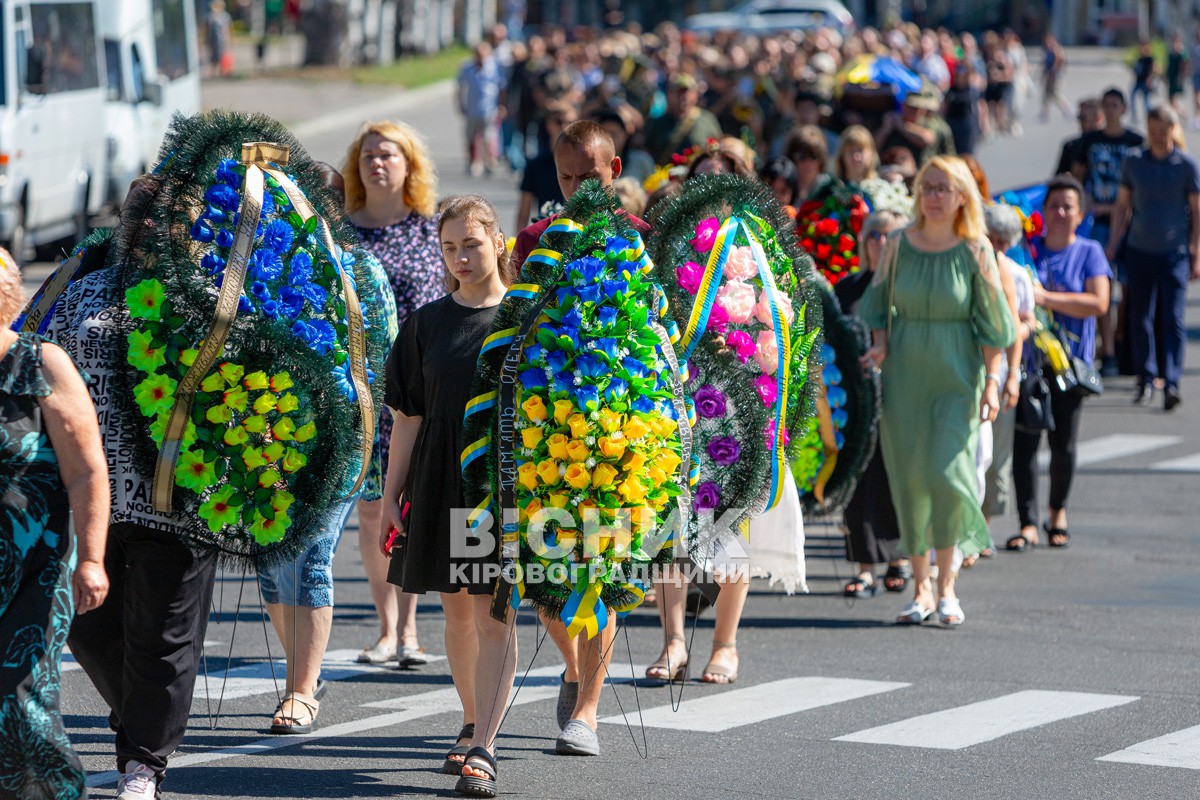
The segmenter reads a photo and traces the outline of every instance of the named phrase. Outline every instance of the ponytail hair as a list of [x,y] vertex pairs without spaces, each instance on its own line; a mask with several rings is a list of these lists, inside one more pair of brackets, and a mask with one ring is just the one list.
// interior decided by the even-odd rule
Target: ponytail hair
[[[489,237],[505,238],[500,225],[497,211],[491,202],[479,195],[455,195],[443,200],[438,210],[438,229],[439,237],[445,223],[452,219],[470,220],[476,222],[484,227]],[[512,263],[506,247],[497,258],[497,265],[501,279],[505,286],[511,286],[517,278],[517,270]],[[452,293],[459,289],[459,282],[447,268],[444,273],[447,290]]]

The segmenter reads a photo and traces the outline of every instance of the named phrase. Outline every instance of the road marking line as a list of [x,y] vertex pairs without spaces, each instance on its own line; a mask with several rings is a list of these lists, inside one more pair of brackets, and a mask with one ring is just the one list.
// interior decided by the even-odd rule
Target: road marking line
[[[801,677],[782,680],[685,701],[674,712],[670,705],[655,707],[642,713],[642,723],[648,727],[705,732],[718,732],[808,710],[908,687],[905,683],[819,677]],[[623,716],[604,717],[601,722],[625,724]]]
[[[1077,449],[1076,467],[1082,467],[1139,454],[1176,445],[1183,441],[1182,437],[1162,435],[1113,434],[1078,443]],[[1043,450],[1039,455],[1038,460],[1039,467],[1046,468],[1049,464],[1049,453]]]
[[1200,726],[1196,726],[1153,739],[1141,742],[1123,750],[1095,759],[1101,761],[1127,763],[1195,769],[1200,769]]
[[1200,472],[1200,453],[1192,455],[1166,460],[1153,464],[1149,468],[1149,470],[1171,472]]
[[[320,728],[311,734],[291,736],[276,736],[249,743],[207,752],[189,754],[171,758],[169,766],[173,769],[199,765],[221,760],[267,752],[318,740],[357,734],[441,714],[461,711],[461,704],[456,689],[451,687],[423,693],[365,704],[361,707],[399,709],[387,713]],[[551,665],[530,671],[520,691],[510,702],[516,706],[557,698],[562,665]],[[114,784],[121,775],[115,771],[91,774],[86,781],[89,788]],[[612,665],[609,673],[619,682],[632,674],[628,666]]]
[[883,744],[934,749],[958,750],[1024,730],[1041,726],[1057,721],[1134,702],[1139,697],[1059,691],[1026,690],[1005,696],[915,717],[838,737],[833,740],[875,744]]

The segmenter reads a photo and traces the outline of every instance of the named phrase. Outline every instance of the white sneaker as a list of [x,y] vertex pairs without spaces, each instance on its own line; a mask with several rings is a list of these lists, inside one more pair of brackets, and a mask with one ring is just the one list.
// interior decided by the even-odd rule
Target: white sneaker
[[157,796],[157,780],[155,772],[147,766],[137,761],[128,761],[124,773],[119,779],[117,785],[118,793],[117,800],[155,800]]

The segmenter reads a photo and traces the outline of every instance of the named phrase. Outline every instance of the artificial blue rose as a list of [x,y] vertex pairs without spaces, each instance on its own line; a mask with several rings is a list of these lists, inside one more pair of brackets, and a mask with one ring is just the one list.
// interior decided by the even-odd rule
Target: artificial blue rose
[[632,243],[624,237],[614,236],[607,241],[605,248],[605,254],[607,258],[611,260],[616,258],[621,255],[624,251],[632,247]]
[[206,191],[204,198],[206,202],[224,210],[233,211],[237,209],[239,204],[239,193],[229,185],[222,183],[211,185]]
[[848,397],[846,390],[840,386],[830,386],[827,391],[826,397],[831,408],[840,408],[846,404]]
[[291,331],[294,336],[310,347],[314,346],[316,339],[316,330],[310,325],[303,321],[296,321],[293,326]]
[[226,220],[228,215],[225,211],[210,204],[206,206],[203,216],[214,222],[220,222]]
[[[560,345],[564,346],[572,352],[578,350],[579,346],[578,328],[567,326],[560,326],[555,329],[556,338],[560,339]],[[569,341],[562,344],[561,339],[565,337]]]
[[845,427],[845,426],[848,421],[848,414],[845,408],[838,408],[832,412],[831,419],[836,428],[840,429]]
[[565,352],[561,351],[554,351],[547,354],[546,363],[555,373],[561,371],[566,368],[569,358]]
[[609,368],[595,355],[591,353],[587,353],[576,358],[576,368],[580,371],[581,375],[592,378],[603,376],[609,372]]
[[262,206],[260,214],[260,219],[265,219],[271,216],[275,213],[275,202],[273,196],[270,192],[264,192],[262,199]]
[[562,316],[561,323],[564,327],[579,328],[583,323],[582,312],[578,306],[574,306]]
[[255,307],[251,301],[245,295],[241,295],[239,299],[239,313],[244,314],[250,314],[255,313]]
[[295,238],[295,232],[290,224],[282,220],[277,219],[268,225],[264,236],[264,244],[281,256],[286,254],[290,250]]
[[225,259],[214,251],[210,251],[202,258],[201,265],[210,275],[214,275],[224,269],[226,265]]
[[268,317],[273,319],[278,317],[280,312],[279,304],[274,300],[268,299],[262,303],[261,310]]
[[607,400],[612,401],[622,398],[628,393],[628,383],[624,380],[620,378],[612,378],[605,390],[604,395]]
[[374,383],[376,376],[375,372],[369,368],[367,368],[366,373],[367,381],[368,385],[372,385]]
[[583,386],[575,387],[573,393],[575,401],[579,408],[586,410],[595,410],[599,403],[599,394],[596,386],[584,385]]
[[325,305],[328,293],[323,287],[315,283],[307,283],[296,287],[300,294],[318,310],[322,309]]
[[563,287],[556,290],[556,297],[559,306],[566,305],[570,300],[576,296],[576,290],[569,287]]
[[616,358],[618,353],[618,344],[616,339],[611,337],[603,337],[595,340],[595,351],[599,352],[605,355],[610,361]]
[[571,392],[574,388],[574,376],[570,373],[563,371],[554,374],[554,381],[553,390],[556,392]]
[[577,288],[577,294],[580,300],[586,303],[590,303],[594,304],[600,301],[601,295],[600,287],[594,284],[591,284]]
[[311,325],[315,332],[315,336],[312,345],[313,349],[322,354],[327,354],[332,351],[336,336],[336,332],[332,324],[324,320],[314,320]]
[[263,302],[271,299],[271,294],[268,285],[261,281],[252,281],[250,294],[255,298]]
[[605,263],[600,259],[588,256],[577,259],[568,265],[568,269],[576,285],[596,282],[604,271]]
[[601,325],[607,327],[613,325],[616,321],[618,314],[618,309],[610,306],[602,306],[597,311],[598,320]]
[[622,296],[628,291],[628,281],[621,279],[607,279],[602,282],[602,285],[605,296],[611,299],[617,297]]
[[342,268],[353,274],[353,268],[357,261],[356,257],[351,251],[342,251],[340,260]]
[[304,297],[302,294],[292,287],[285,286],[280,289],[279,296],[279,302],[281,314],[291,319],[295,319],[303,311]]
[[290,267],[289,282],[294,285],[302,284],[311,281],[313,274],[313,261],[311,255],[308,251],[301,249],[292,255],[289,263]]
[[332,373],[336,380],[338,389],[352,402],[357,402],[357,392],[352,378],[351,367],[351,362],[348,358],[343,364],[333,369]]
[[234,240],[234,235],[232,231],[225,229],[220,229],[216,235],[216,244],[221,247],[226,248],[232,247]]
[[233,159],[223,159],[219,164],[216,171],[216,178],[220,181],[235,189],[240,188],[242,181],[242,176],[237,172],[238,162]]
[[251,256],[249,266],[249,272],[252,277],[258,280],[267,281],[277,280],[282,272],[283,267],[282,260],[278,253],[270,249],[259,247]]
[[642,413],[653,413],[656,409],[656,404],[651,398],[644,396],[640,396],[633,401],[632,406],[633,410]]
[[622,367],[628,372],[631,377],[637,378],[646,376],[649,372],[648,368],[641,360],[628,356],[622,360]]
[[544,348],[539,344],[535,342],[524,350],[524,354],[525,358],[528,363],[537,363],[544,351]]
[[215,236],[215,232],[208,220],[201,218],[196,221],[192,227],[191,232],[191,239],[204,243],[212,242]]
[[520,375],[520,380],[525,389],[533,389],[546,387],[547,383],[545,375],[541,369],[537,368],[533,368],[524,370]]

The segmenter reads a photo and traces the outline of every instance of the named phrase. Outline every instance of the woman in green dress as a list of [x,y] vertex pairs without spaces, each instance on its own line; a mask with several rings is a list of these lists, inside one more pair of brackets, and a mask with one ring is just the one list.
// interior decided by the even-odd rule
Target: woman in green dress
[[1014,324],[1000,285],[994,252],[986,239],[980,194],[966,165],[957,158],[936,157],[916,176],[913,224],[890,243],[875,278],[860,304],[860,314],[873,330],[873,345],[863,357],[864,366],[882,371],[883,400],[881,444],[905,550],[911,555],[916,596],[896,620],[902,624],[920,624],[934,613],[934,599],[928,550],[935,549],[938,568],[936,607],[941,624],[960,625],[966,618],[955,592],[953,562],[956,545],[967,555],[977,554],[988,542],[988,530],[981,508],[975,461],[980,419],[993,420],[999,407],[997,372],[1004,348],[1014,340]]

